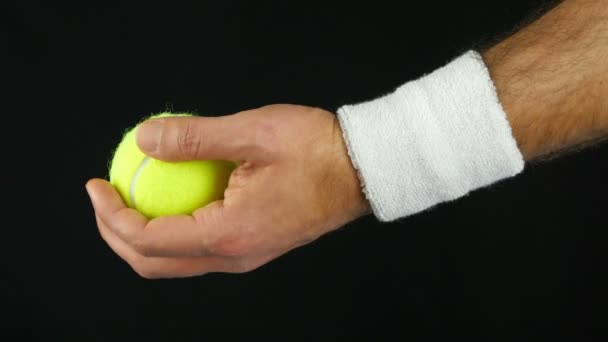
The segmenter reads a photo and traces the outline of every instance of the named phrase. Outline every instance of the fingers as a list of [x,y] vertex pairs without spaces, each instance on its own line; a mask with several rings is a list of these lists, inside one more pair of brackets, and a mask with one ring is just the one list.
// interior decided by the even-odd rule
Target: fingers
[[96,213],[102,218],[111,217],[113,222],[120,222],[120,226],[125,225],[129,225],[141,227],[145,226],[148,222],[147,218],[137,211],[126,206],[119,194],[109,182],[101,179],[94,179],[87,182],[86,187],[88,193]]
[[139,147],[144,153],[154,158],[167,161],[206,160],[229,160],[233,161],[248,160],[254,156],[255,143],[254,128],[247,116],[228,115],[219,117],[203,117],[193,116],[157,118],[145,121],[137,127],[136,140]]
[[145,257],[139,254],[130,246],[113,233],[101,219],[96,214],[97,226],[102,237],[114,252],[130,265],[136,273],[143,277],[148,279],[182,277],[189,277],[217,271],[226,268],[226,262],[223,258],[215,257],[181,258]]
[[116,235],[142,256],[157,257],[194,257],[214,255],[213,246],[218,234],[224,231],[226,227],[222,227],[222,201],[216,201],[198,210],[194,216],[186,215],[169,216],[148,220],[136,210],[126,207],[120,196],[110,184],[104,180],[98,179],[87,182],[87,188],[96,213],[102,222]]
[[[101,236],[115,253],[130,265],[136,273],[147,279],[188,277],[215,272],[240,273],[248,272],[262,265],[275,258],[279,253],[245,256],[224,256],[212,255],[196,257],[164,257],[158,255],[182,255],[184,250],[174,249],[172,242],[168,243],[150,238],[150,244],[134,245],[132,241],[124,240],[117,229],[106,223],[102,216],[109,213],[112,220],[117,219],[111,214],[118,215],[122,218],[133,220],[137,225],[139,221],[145,221],[133,214],[131,209],[125,208],[115,199],[106,181],[100,180],[92,180],[87,184],[96,212],[96,222]],[[175,239],[177,247],[184,242],[179,239]],[[140,253],[143,245],[143,251],[154,251],[147,253]],[[164,226],[170,230],[170,226]],[[131,236],[127,234],[123,236]]]

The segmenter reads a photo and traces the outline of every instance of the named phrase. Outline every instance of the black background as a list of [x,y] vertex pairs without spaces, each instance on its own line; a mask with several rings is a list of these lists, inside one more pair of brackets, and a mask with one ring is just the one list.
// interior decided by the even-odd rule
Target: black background
[[106,177],[108,160],[124,129],[148,114],[166,110],[195,112],[202,115],[221,115],[272,103],[294,103],[336,110],[340,105],[371,99],[438,67],[465,50],[504,35],[542,7],[543,1],[467,1],[337,3],[328,1],[116,2],[68,4],[29,1],[3,5],[4,74],[3,111],[4,166],[12,172],[3,186],[13,200],[3,216],[0,313],[5,332],[44,341],[75,336],[84,341],[137,340],[256,340],[266,338],[332,340],[358,337],[423,341],[456,338],[491,341],[587,340],[607,338],[606,252],[605,185],[607,145],[600,145],[542,163],[528,164],[523,174],[429,211],[389,224],[380,224],[370,215],[245,275],[215,274],[186,279],[146,280],[137,276],[99,237],[84,184],[91,177]]

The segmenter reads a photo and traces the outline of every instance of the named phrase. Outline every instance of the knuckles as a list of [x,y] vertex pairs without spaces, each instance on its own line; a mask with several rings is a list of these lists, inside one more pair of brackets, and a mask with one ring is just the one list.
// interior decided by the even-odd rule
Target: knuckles
[[155,256],[155,251],[153,247],[151,245],[146,239],[144,234],[139,234],[141,235],[136,237],[131,241],[131,245],[134,250],[140,255],[144,257],[151,257]]
[[145,279],[151,280],[152,279],[156,279],[160,278],[160,276],[157,271],[155,271],[149,268],[141,267],[132,267],[137,274],[141,277]]
[[143,256],[139,256],[127,261],[128,263],[135,272],[137,274],[141,277],[145,279],[156,279],[161,277],[159,270],[154,267],[146,260],[147,258]]
[[236,258],[230,262],[228,269],[226,271],[230,273],[237,273],[237,274],[250,272],[251,271],[257,268],[256,264],[252,263],[250,259],[246,257],[242,257],[244,258]]
[[279,147],[283,145],[286,142],[281,141],[280,132],[280,127],[278,127],[277,123],[265,118],[259,118],[252,123],[251,128],[253,132],[253,142],[254,150],[258,156],[271,156],[276,154]]
[[201,143],[201,136],[198,132],[193,123],[188,122],[184,126],[179,128],[179,131],[177,137],[177,149],[179,154],[184,158],[189,159],[197,157],[200,149]]
[[205,240],[201,242],[203,248],[211,254],[223,257],[234,258],[242,258],[255,253],[261,248],[260,241],[258,225],[250,221],[246,220],[241,216],[238,220],[234,220],[215,217],[210,217],[209,220],[221,220],[215,224],[211,223],[212,226],[224,226],[226,229],[218,230],[214,230],[212,234],[204,234]]
[[218,240],[214,244],[210,246],[210,250],[215,254],[227,257],[240,258],[244,257],[252,252],[253,248],[252,244],[244,237],[239,237],[235,238],[227,238]]

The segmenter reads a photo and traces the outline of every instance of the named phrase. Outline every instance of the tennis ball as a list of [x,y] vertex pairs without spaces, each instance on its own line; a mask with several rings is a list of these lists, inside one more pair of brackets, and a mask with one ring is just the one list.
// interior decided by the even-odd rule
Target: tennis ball
[[[237,165],[231,161],[217,160],[203,160],[179,162],[165,162],[146,156],[136,145],[136,127],[126,130],[121,141],[114,152],[110,166],[109,174],[110,182],[117,190],[127,206],[136,209],[149,219],[161,216],[184,214],[190,214],[195,210],[223,197],[223,192],[227,186],[230,174]],[[173,116],[190,116],[190,114],[176,113],[161,113],[147,118],[153,118]]]

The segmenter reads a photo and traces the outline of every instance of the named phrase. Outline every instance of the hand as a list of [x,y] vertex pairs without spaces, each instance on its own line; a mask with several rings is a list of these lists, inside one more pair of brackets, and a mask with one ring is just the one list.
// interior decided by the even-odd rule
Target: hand
[[[219,159],[235,161],[239,164],[232,174],[223,198],[197,210],[191,215],[167,216],[149,220],[135,210],[127,207],[111,184],[101,179],[91,179],[86,186],[94,208],[99,232],[108,245],[140,275],[146,278],[188,277],[213,272],[228,272],[233,273],[250,271],[295,248],[306,244],[362,215],[370,213],[369,205],[361,191],[359,180],[349,158],[337,117],[322,109],[292,105],[272,105],[221,117],[178,117],[147,120],[138,130],[137,144],[150,157],[168,161],[178,161],[200,159]],[[162,133],[155,132],[154,127],[162,129]]]

